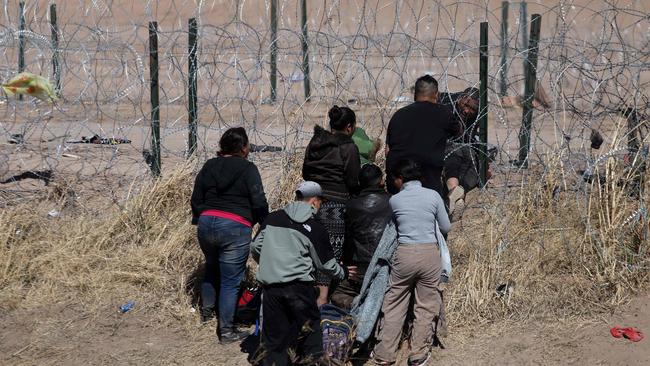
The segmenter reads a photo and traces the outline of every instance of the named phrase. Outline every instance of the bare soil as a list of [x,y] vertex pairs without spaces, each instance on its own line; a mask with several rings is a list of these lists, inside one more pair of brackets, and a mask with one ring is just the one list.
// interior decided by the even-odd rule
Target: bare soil
[[[19,311],[1,315],[0,350],[0,363],[7,365],[136,365],[159,365],[163,364],[196,365],[248,365],[248,349],[254,349],[254,340],[250,339],[241,344],[222,346],[217,343],[214,330],[215,322],[199,325],[198,314],[193,325],[181,324],[161,325],[156,314],[138,307],[125,314],[118,314],[114,305],[107,305],[92,318],[76,316],[75,305],[49,307],[27,313]],[[646,331],[650,328],[650,293],[645,293],[633,299],[613,314],[582,321],[574,320],[565,323],[552,319],[536,319],[522,324],[506,321],[483,325],[474,329],[455,329],[452,323],[449,337],[443,340],[446,349],[435,349],[432,364],[456,365],[650,365],[650,349],[648,338],[637,343],[612,337],[608,329],[614,325],[633,326]],[[69,319],[59,323],[53,319]]]

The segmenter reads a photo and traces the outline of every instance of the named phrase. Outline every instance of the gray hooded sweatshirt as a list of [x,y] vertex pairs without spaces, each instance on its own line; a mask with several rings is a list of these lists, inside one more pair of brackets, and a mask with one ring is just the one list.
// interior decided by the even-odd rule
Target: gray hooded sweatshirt
[[323,225],[314,219],[317,210],[309,204],[300,201],[291,203],[283,209],[271,213],[262,224],[251,246],[251,254],[254,260],[259,263],[257,279],[262,285],[282,284],[295,281],[308,282],[314,282],[313,272],[315,268],[337,280],[347,279],[347,272],[345,268],[339,265],[334,257],[327,232]]

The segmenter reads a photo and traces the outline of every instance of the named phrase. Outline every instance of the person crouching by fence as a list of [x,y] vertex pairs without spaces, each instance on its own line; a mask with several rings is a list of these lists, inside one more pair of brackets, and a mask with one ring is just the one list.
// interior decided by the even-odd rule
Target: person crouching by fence
[[300,184],[296,192],[296,201],[289,204],[283,209],[271,213],[263,223],[253,242],[251,253],[253,259],[259,263],[257,279],[262,285],[263,294],[262,303],[263,318],[260,357],[263,357],[263,365],[281,366],[289,364],[289,350],[293,349],[298,360],[290,360],[295,363],[316,364],[323,354],[322,334],[320,326],[320,312],[317,305],[313,273],[315,268],[335,280],[351,278],[356,274],[356,267],[343,267],[338,264],[333,254],[326,229],[314,218],[321,205],[322,188],[316,183],[308,181]]
[[359,295],[362,285],[365,273],[372,259],[386,226],[393,216],[389,203],[390,194],[386,193],[382,170],[375,164],[366,164],[361,169],[359,176],[361,191],[358,196],[352,198],[347,202],[345,216],[345,242],[342,259],[344,264],[357,266],[357,275],[355,279],[344,281],[338,285],[331,297],[332,304],[349,311],[355,297]]
[[[360,162],[359,151],[351,136],[356,128],[356,117],[354,111],[347,107],[339,107],[335,105],[328,111],[329,123],[332,132],[326,130],[319,126],[315,127],[314,135],[310,141],[306,149],[302,172],[303,179],[307,181],[314,181],[322,187],[324,200],[316,218],[324,225],[329,234],[329,241],[336,259],[341,258],[345,232],[344,216],[346,203],[350,196],[357,193],[359,185],[358,176],[360,169]],[[328,301],[329,288],[331,279],[323,273],[317,273],[316,283],[319,288],[319,297],[317,301],[320,306]]]
[[[232,343],[245,338],[248,334],[237,330],[233,323],[239,289],[244,275],[251,242],[252,226],[264,219],[268,213],[268,206],[259,172],[256,166],[247,160],[250,147],[246,131],[240,127],[228,129],[221,137],[218,157],[208,160],[197,175],[191,197],[192,223],[197,225],[198,241],[205,257],[205,273],[201,287],[202,304],[201,309],[202,320],[207,321],[213,316],[217,300],[216,288],[219,288],[218,314],[219,318],[218,331],[221,343]],[[220,276],[220,284],[216,283]]]
[[451,225],[442,198],[436,191],[422,187],[420,180],[422,175],[420,165],[412,160],[401,160],[396,166],[394,184],[400,191],[389,200],[397,225],[399,244],[392,259],[389,286],[382,307],[383,318],[377,344],[374,350],[376,365],[389,365],[394,363],[404,322],[409,306],[410,298],[414,295],[414,320],[408,365],[425,365],[430,355],[434,319],[440,312],[440,298],[438,290],[442,267],[440,252],[438,246],[438,228],[441,233],[449,232]]

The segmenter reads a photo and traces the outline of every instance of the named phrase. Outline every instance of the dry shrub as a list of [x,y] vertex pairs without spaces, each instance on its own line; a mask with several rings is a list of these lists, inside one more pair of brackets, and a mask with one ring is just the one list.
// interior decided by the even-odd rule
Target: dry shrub
[[193,178],[191,163],[158,180],[143,183],[140,193],[127,202],[123,210],[115,209],[105,213],[72,212],[53,219],[42,213],[49,211],[50,202],[32,203],[5,210],[0,214],[0,284],[1,299],[0,306],[5,311],[18,307],[35,309],[45,304],[79,304],[91,312],[101,306],[112,304],[116,306],[130,299],[136,300],[141,307],[177,312],[181,309],[189,310],[190,300],[186,293],[186,282],[198,266],[201,256],[195,241],[195,232],[190,223],[189,200]]
[[[519,188],[491,189],[469,193],[468,205],[483,207],[469,209],[462,222],[455,224],[449,240],[454,266],[453,278],[445,297],[451,325],[455,328],[486,323],[506,318],[523,320],[540,316],[565,317],[589,315],[595,311],[609,310],[648,282],[647,195],[641,193],[641,199],[630,194],[631,180],[646,177],[612,157],[600,174],[606,177],[606,184],[569,181],[559,158],[552,158],[544,162],[544,170],[532,168],[523,176]],[[122,209],[115,209],[96,214],[72,210],[58,218],[45,217],[51,201],[26,204],[0,212],[0,307],[5,311],[18,308],[35,309],[44,304],[78,304],[87,312],[94,315],[101,306],[117,306],[126,300],[135,299],[140,306],[157,314],[162,322],[173,321],[197,322],[197,316],[190,312],[192,293],[186,289],[203,260],[190,221],[189,201],[195,163],[182,167],[158,180],[135,184],[137,190]],[[285,155],[281,163],[281,176],[274,189],[267,189],[272,208],[280,208],[293,199],[295,186],[301,179],[302,151]]]
[[[577,316],[588,316],[599,311],[611,311],[632,294],[647,285],[650,266],[648,251],[648,225],[646,208],[650,202],[644,189],[646,172],[639,168],[624,163],[620,156],[612,155],[606,158],[604,166],[590,184],[578,179],[570,180],[558,154],[544,162],[544,169],[531,169],[521,180],[521,186],[500,192],[485,191],[471,193],[468,199],[469,204],[480,202],[483,209],[469,213],[452,231],[449,242],[455,267],[448,297],[448,306],[452,325],[485,323],[504,318],[522,320],[541,317],[563,318]],[[611,150],[623,150],[623,143],[615,140]],[[641,181],[641,192],[636,191]],[[601,176],[606,178],[601,184]]]

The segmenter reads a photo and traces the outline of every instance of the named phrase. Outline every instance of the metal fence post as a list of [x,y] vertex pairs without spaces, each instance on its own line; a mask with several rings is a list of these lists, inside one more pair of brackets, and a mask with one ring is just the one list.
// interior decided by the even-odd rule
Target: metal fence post
[[188,87],[188,105],[189,117],[188,150],[188,158],[194,154],[197,148],[197,66],[197,37],[198,33],[196,17],[189,19],[189,34],[188,39],[189,55],[188,76],[189,74]]
[[153,21],[149,23],[149,45],[150,67],[150,88],[151,110],[151,119],[152,141],[151,139],[152,155],[153,159],[151,167],[152,172],[155,177],[159,177],[161,173],[160,131],[159,89],[158,66],[158,47],[157,26],[157,22]]
[[302,52],[303,56],[302,65],[304,80],[304,88],[305,100],[309,101],[311,96],[310,89],[310,72],[309,61],[308,38],[307,15],[307,9],[306,0],[301,0],[301,14],[302,36],[301,40],[302,42]]
[[500,76],[500,96],[507,96],[507,63],[508,41],[508,28],[509,6],[509,1],[502,1],[502,11],[501,34],[501,47],[500,70],[499,68]]
[[528,156],[530,148],[530,144],[533,112],[533,101],[536,81],[536,77],[538,54],[538,46],[540,34],[541,22],[541,15],[537,14],[533,14],[531,23],[530,38],[527,55],[527,63],[525,79],[525,85],[523,105],[522,125],[519,134],[519,157],[518,162],[521,167],[528,168]]
[[483,21],[480,25],[480,63],[479,67],[480,77],[480,85],[479,128],[480,145],[479,146],[479,167],[480,185],[484,187],[487,183],[488,161],[488,150],[487,146],[488,140],[488,23]]
[[[25,24],[25,2],[21,1],[19,4],[19,23],[20,21],[19,30],[19,39],[18,62],[18,72],[21,73],[25,70],[25,39],[24,32],[26,27]],[[21,94],[18,97],[20,101],[24,98]]]
[[270,49],[271,47],[270,72],[271,94],[270,98],[271,102],[275,102],[277,97],[277,55],[278,51],[277,26],[277,12],[278,0],[271,0],[271,42]]
[[58,60],[59,52],[58,29],[57,19],[56,4],[50,4],[50,22],[51,26],[52,56],[52,64],[53,70],[52,70],[54,81],[54,86],[57,96],[60,96],[61,92],[61,83],[59,63],[59,58]]
[[523,72],[524,78],[527,73],[526,71],[527,66],[527,56],[529,44],[528,31],[527,3],[523,0],[520,4],[519,12],[520,10],[519,19],[519,31],[521,42],[521,46],[523,61]]

